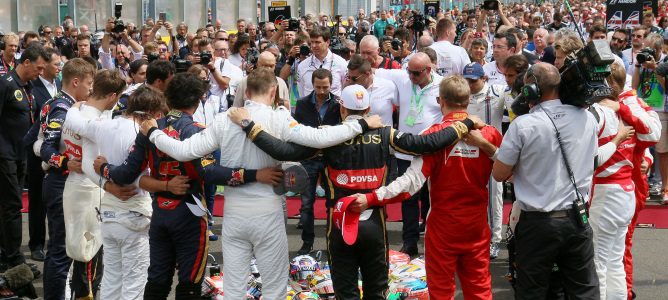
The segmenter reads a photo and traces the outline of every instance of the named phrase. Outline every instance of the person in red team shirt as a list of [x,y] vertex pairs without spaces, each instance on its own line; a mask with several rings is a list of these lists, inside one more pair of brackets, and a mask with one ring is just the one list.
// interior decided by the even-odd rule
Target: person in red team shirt
[[[349,205],[352,211],[364,211],[367,207],[380,206],[405,200],[418,191],[428,179],[430,183],[431,209],[426,221],[425,258],[430,299],[453,299],[456,288],[454,274],[458,274],[465,299],[492,299],[491,280],[489,269],[489,246],[491,234],[487,221],[488,191],[487,187],[493,164],[492,158],[501,142],[502,137],[498,130],[491,126],[486,126],[481,129],[472,131],[457,143],[438,152],[422,156],[413,160],[407,172],[390,184],[367,194],[358,194],[356,201]],[[464,77],[457,75],[444,78],[440,85],[438,101],[444,116],[442,121],[426,130],[425,134],[436,131],[468,116],[466,111],[470,96],[470,90]]]

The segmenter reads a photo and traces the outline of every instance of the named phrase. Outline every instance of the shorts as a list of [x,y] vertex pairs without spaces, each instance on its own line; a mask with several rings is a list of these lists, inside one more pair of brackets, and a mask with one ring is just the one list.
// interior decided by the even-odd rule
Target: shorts
[[658,115],[661,123],[661,134],[659,142],[655,145],[655,148],[658,153],[668,153],[668,112],[657,112]]

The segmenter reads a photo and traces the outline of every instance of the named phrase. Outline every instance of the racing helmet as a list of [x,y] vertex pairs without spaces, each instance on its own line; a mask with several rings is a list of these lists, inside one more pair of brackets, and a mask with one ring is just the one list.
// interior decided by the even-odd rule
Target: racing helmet
[[314,276],[315,272],[320,270],[318,262],[312,257],[308,255],[301,255],[293,258],[290,264],[290,277],[293,282],[297,283],[302,290],[309,290],[309,280]]

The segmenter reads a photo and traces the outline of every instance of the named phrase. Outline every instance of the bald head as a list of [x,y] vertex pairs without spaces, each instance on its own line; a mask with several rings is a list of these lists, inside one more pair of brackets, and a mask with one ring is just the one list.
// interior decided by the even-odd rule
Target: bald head
[[410,60],[407,66],[411,69],[423,68],[429,66],[431,63],[430,59],[428,55],[422,52],[418,52],[413,55]]
[[531,67],[527,72],[524,79],[524,83],[531,83],[535,82],[538,86],[543,96],[543,100],[549,100],[558,97],[558,92],[560,81],[560,75],[558,69],[553,65],[546,63],[540,62]]
[[275,68],[276,64],[276,56],[270,52],[269,51],[265,51],[261,53],[260,53],[258,57],[258,61],[257,64],[258,68],[267,68],[272,70]]
[[418,45],[418,51],[419,51],[426,47],[431,46],[434,42],[433,38],[431,36],[427,35],[423,35],[419,38]]
[[426,53],[418,52],[412,56],[408,64],[407,70],[409,74],[409,77],[412,83],[416,85],[419,85],[423,88],[428,84],[431,78],[431,62],[429,57]]

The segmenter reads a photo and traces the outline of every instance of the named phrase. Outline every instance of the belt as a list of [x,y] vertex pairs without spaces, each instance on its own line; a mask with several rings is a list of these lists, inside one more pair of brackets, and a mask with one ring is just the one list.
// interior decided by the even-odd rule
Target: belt
[[565,218],[569,217],[572,213],[572,209],[568,209],[564,210],[561,210],[548,212],[530,211],[522,211],[522,216],[524,216],[528,218]]

